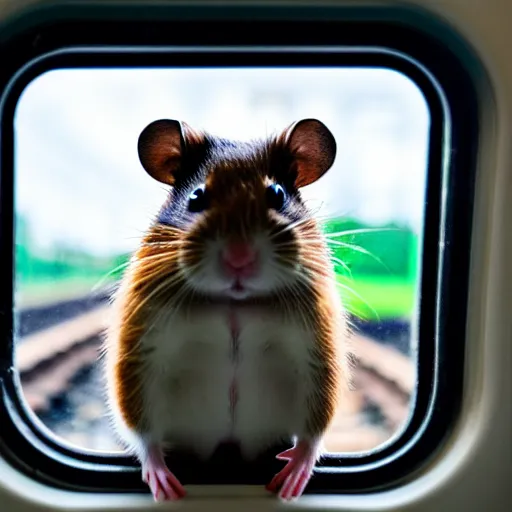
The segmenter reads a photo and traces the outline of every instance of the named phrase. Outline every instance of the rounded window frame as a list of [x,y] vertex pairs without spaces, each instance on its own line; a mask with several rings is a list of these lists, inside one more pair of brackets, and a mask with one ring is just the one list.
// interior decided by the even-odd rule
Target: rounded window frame
[[[424,29],[425,16],[402,8],[334,8],[212,7],[155,7],[145,11],[145,21],[137,22],[140,12],[137,8],[80,6],[29,12],[19,27],[0,46],[0,56],[18,45],[22,50],[0,79],[3,92],[0,111],[2,172],[0,177],[1,259],[13,272],[13,113],[21,92],[31,80],[45,71],[68,66],[95,67],[132,66],[139,61],[143,67],[188,65],[248,65],[295,65],[335,66],[384,66],[404,74],[416,83],[427,100],[431,120],[421,286],[421,313],[419,319],[418,382],[414,411],[405,429],[395,439],[362,456],[328,454],[319,465],[306,492],[367,492],[397,485],[436,453],[454,426],[461,400],[466,312],[465,307],[469,276],[471,225],[478,136],[478,92],[467,62],[477,65],[476,58],[446,26],[440,33],[455,39],[451,48]],[[107,455],[68,447],[46,431],[23,401],[18,375],[13,364],[13,289],[7,285],[0,293],[0,351],[0,373],[3,399],[0,404],[5,423],[0,434],[0,453],[35,478],[57,487],[88,491],[145,492],[135,460],[122,455]],[[185,484],[261,484],[279,467],[271,458],[252,468],[234,467],[228,455],[220,467],[197,469],[184,458],[173,465]],[[163,45],[166,30],[178,27],[176,38],[184,44]],[[269,34],[269,28],[278,28],[271,43],[258,44],[258,34]],[[225,24],[225,29],[203,32],[207,23]],[[336,32],[337,45],[330,44],[324,27]],[[202,33],[197,45],[189,45],[190,33]],[[143,25],[142,37],[133,37],[131,27]],[[450,391],[438,396],[437,389],[450,383]],[[106,21],[114,16],[125,20],[113,26]],[[259,26],[243,31],[249,20]],[[149,33],[152,26],[157,28],[156,33]]]

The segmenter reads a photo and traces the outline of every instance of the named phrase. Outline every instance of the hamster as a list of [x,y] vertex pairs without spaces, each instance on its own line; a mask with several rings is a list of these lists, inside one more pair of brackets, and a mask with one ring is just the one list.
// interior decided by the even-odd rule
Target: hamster
[[163,459],[168,447],[188,448],[206,460],[224,440],[238,443],[242,456],[250,460],[278,442],[293,441],[294,446],[276,457],[287,462],[266,487],[285,501],[302,495],[321,452],[322,437],[333,418],[341,384],[346,381],[343,350],[348,324],[337,290],[329,250],[317,222],[300,197],[300,189],[318,180],[333,166],[337,143],[328,128],[316,119],[302,119],[276,135],[260,141],[236,142],[194,130],[184,122],[163,119],[150,123],[138,137],[138,155],[143,168],[153,178],[169,186],[169,195],[136,250],[113,300],[113,317],[106,336],[107,374],[110,408],[117,434],[141,463],[142,476],[157,501],[183,498],[186,491]]

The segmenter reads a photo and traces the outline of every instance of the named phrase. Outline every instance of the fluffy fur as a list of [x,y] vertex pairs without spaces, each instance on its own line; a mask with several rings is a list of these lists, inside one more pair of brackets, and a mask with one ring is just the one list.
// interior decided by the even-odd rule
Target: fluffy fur
[[[279,440],[306,440],[316,450],[333,416],[340,388],[346,382],[343,349],[346,327],[344,313],[337,294],[328,250],[317,224],[303,204],[296,183],[310,181],[290,150],[290,140],[284,136],[253,144],[237,144],[194,132],[185,149],[178,152],[181,158],[168,199],[134,255],[114,301],[114,313],[107,338],[108,390],[115,426],[124,443],[144,462],[150,446],[185,446],[208,458],[222,440],[238,441],[243,454],[250,459]],[[227,242],[240,239],[252,241],[259,254],[259,273],[243,282],[243,292],[233,290],[231,279],[222,272],[218,254]],[[186,210],[189,194],[202,182],[208,195],[208,209],[195,215]],[[281,183],[287,192],[286,204],[278,212],[268,207],[265,194],[269,184]]]

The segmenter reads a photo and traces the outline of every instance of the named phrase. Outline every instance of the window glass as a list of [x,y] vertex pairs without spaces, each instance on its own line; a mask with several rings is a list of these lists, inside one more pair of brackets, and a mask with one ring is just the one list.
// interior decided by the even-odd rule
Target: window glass
[[125,268],[124,264],[167,195],[165,187],[145,174],[137,156],[137,139],[144,126],[159,118],[177,119],[216,135],[244,140],[264,137],[300,119],[314,117],[326,124],[337,140],[337,155],[333,168],[317,182],[302,191],[308,205],[321,220],[332,251],[340,295],[351,316],[354,334],[351,344],[357,359],[354,374],[354,389],[343,398],[325,442],[328,451],[357,453],[374,449],[399,433],[406,423],[414,394],[416,365],[414,348],[428,147],[429,111],[422,93],[410,79],[394,70],[373,68],[295,68],[213,69],[78,69],[48,71],[30,83],[20,98],[15,115],[15,168],[16,236],[15,273],[16,356],[26,400],[43,423],[58,436],[82,449],[120,450],[110,429],[105,403],[105,388],[100,361],[101,333],[106,324],[110,295]]

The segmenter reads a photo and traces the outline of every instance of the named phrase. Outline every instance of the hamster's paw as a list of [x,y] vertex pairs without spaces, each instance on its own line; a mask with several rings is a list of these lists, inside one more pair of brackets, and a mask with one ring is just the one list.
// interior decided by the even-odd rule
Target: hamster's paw
[[152,448],[142,470],[142,477],[144,482],[149,486],[155,501],[173,501],[181,499],[186,495],[186,491],[182,485],[172,472],[168,469],[164,461],[162,452],[156,448]]
[[266,487],[267,490],[276,493],[280,488],[279,497],[284,500],[290,500],[301,496],[311,477],[317,457],[317,450],[316,443],[312,443],[307,441],[299,441],[294,447],[277,455],[277,459],[289,461],[285,467],[278,473],[274,477]]

